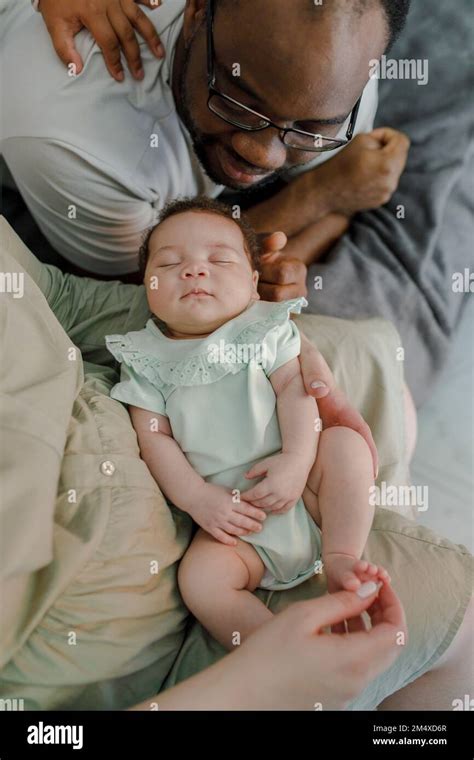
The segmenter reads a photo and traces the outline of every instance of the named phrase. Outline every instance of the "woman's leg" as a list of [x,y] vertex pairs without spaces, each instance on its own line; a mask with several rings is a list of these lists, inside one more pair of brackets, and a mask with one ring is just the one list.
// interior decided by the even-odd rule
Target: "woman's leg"
[[474,599],[471,598],[462,623],[453,641],[432,669],[413,682],[384,700],[377,709],[382,711],[389,710],[401,711],[408,710],[453,710],[453,702],[458,699],[463,702],[467,694],[470,701],[474,696],[473,652],[474,648]]
[[178,571],[178,580],[181,594],[187,607],[216,640],[230,651],[239,644],[254,630],[273,617],[273,613],[252,593],[261,581],[264,573],[264,565],[253,546],[239,539],[236,547],[227,546],[219,542],[200,528],[181,562]]

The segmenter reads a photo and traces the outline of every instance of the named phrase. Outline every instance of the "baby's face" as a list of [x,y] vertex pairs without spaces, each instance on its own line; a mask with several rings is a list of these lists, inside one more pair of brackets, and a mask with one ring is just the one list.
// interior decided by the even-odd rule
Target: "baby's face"
[[144,278],[149,306],[153,314],[166,323],[169,336],[178,338],[206,336],[228,321],[244,311],[251,301],[259,298],[257,290],[258,273],[254,271],[244,247],[244,240],[240,228],[231,220],[214,213],[188,211],[170,217],[157,227],[149,240],[149,256]]

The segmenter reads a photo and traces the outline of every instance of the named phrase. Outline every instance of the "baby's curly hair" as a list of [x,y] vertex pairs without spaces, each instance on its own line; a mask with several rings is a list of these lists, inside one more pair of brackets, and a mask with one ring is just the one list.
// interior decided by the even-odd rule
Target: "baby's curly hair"
[[214,213],[229,219],[239,227],[242,233],[244,241],[244,246],[253,270],[260,272],[260,261],[261,247],[255,232],[245,217],[241,215],[240,218],[234,218],[232,208],[224,203],[204,196],[182,198],[170,202],[161,210],[157,224],[147,230],[139,251],[139,271],[141,280],[143,280],[149,255],[149,243],[154,230],[169,217],[188,211]]

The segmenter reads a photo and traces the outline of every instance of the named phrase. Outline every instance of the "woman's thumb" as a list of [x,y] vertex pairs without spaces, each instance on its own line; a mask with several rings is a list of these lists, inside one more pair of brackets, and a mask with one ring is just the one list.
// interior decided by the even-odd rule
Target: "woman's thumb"
[[308,606],[313,605],[313,615],[308,615],[307,626],[313,633],[321,633],[322,629],[358,616],[372,605],[378,593],[380,585],[371,580],[360,586],[357,592],[347,591],[340,591],[332,594],[328,594],[315,600],[307,602]]

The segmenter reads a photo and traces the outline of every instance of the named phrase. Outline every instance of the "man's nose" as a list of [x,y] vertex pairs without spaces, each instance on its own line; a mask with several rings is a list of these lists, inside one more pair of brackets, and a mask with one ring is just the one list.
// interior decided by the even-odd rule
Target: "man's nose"
[[234,133],[231,143],[234,150],[243,160],[253,165],[269,172],[273,172],[281,169],[287,163],[287,149],[280,139],[277,130],[268,128],[268,129],[250,133],[241,131]]

